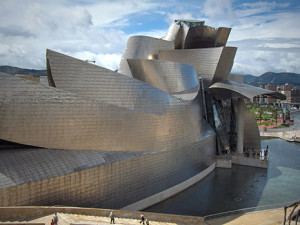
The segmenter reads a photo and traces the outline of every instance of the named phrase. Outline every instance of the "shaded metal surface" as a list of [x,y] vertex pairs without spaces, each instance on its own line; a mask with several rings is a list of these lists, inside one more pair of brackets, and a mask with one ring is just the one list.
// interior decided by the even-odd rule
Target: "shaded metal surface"
[[236,52],[236,47],[216,47],[214,48],[191,49],[173,50],[160,50],[158,56],[158,60],[166,60],[170,61],[183,63],[191,65],[195,68],[199,77],[203,78],[204,87],[206,91],[211,84],[213,80],[225,80],[228,76],[233,64],[233,60]]
[[127,59],[128,63],[132,73],[132,76],[137,79],[148,83],[173,95],[184,94],[191,94],[189,95],[182,95],[182,98],[186,100],[190,100],[194,99],[197,95],[199,90],[199,83],[196,72],[193,66],[174,62],[157,60],[149,60],[131,59]]
[[148,113],[163,114],[168,105],[173,105],[180,104],[181,101],[154,87],[149,84],[113,71],[86,62],[60,53],[49,50],[47,50],[47,60],[48,76],[52,82],[52,86],[70,92],[74,93],[91,100],[95,100],[134,110]]
[[[93,100],[88,99],[66,91],[51,87],[47,87],[38,83],[29,81],[24,79],[1,73],[0,78],[0,139],[33,146],[62,149],[85,150],[124,151],[152,151],[166,149],[171,149],[175,146],[181,146],[196,140],[201,136],[202,132],[201,110],[199,105],[177,99],[176,104],[170,104],[166,102],[164,109],[152,109],[153,112],[158,111],[163,114],[146,113],[140,112]],[[154,93],[151,100],[155,101],[157,95]],[[144,93],[140,98],[147,99]]]
[[131,36],[128,40],[127,44],[124,51],[121,59],[119,68],[118,72],[124,74],[128,76],[132,76],[130,70],[128,66],[127,59],[148,59],[150,55],[157,55],[159,50],[168,49],[174,49],[174,45],[173,41],[168,41],[151,37],[145,36]]
[[286,99],[285,95],[282,94],[275,91],[271,91],[269,90],[256,87],[238,82],[231,80],[227,80],[215,83],[208,88],[213,91],[214,95],[218,98],[234,98],[238,97],[245,98],[253,98],[254,96],[263,95],[267,95],[271,96],[275,98],[278,98],[282,100]]
[[211,129],[207,128],[201,138],[184,146],[177,146],[170,151],[160,151],[144,153],[132,152],[110,152],[88,151],[78,151],[55,149],[28,148],[18,149],[1,149],[0,154],[1,161],[0,168],[0,206],[30,205],[59,205],[82,206],[106,208],[120,208],[160,192],[188,179],[202,171],[214,162],[215,134]]
[[227,42],[231,29],[232,28],[229,28],[221,27],[217,29],[209,26],[199,26],[195,27],[190,27],[186,37],[184,45],[184,49],[205,48],[216,47],[225,46]]
[[261,148],[260,135],[256,120],[252,113],[248,110],[246,106],[244,108],[244,146],[246,146],[248,148],[253,148],[257,150],[260,150]]

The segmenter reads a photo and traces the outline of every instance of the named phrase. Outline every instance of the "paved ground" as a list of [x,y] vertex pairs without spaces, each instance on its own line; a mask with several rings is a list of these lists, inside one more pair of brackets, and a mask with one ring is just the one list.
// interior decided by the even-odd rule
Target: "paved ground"
[[[80,224],[101,225],[106,225],[110,224],[110,218],[106,217],[96,216],[80,215],[76,214],[72,214],[58,213],[59,222],[58,225]],[[139,224],[140,220],[138,218],[136,219],[131,219],[121,218],[115,217],[115,224],[118,225],[131,225],[135,224],[135,225]],[[51,221],[53,217],[53,214],[42,217],[34,219],[28,222],[46,223],[44,224],[49,225],[50,225]],[[176,223],[159,222],[155,221],[150,221],[150,225],[176,225]]]
[[[232,215],[208,220],[205,220],[203,224],[206,225],[219,225],[223,224],[228,225],[283,225],[284,213],[283,207],[278,209],[274,209],[254,212],[250,212],[243,214]],[[80,215],[76,214],[58,213],[59,221],[58,225],[82,224],[98,225],[105,225],[110,224],[110,220],[108,217],[94,216]],[[131,219],[121,218],[115,217],[115,225],[139,225],[139,219]],[[45,223],[46,225],[50,225],[53,214],[38,218],[34,218],[31,220],[25,222],[36,222]],[[176,225],[176,223],[168,223],[164,222],[150,221],[150,225]],[[290,225],[294,225],[296,224],[293,220]],[[287,211],[290,212],[291,208]]]
[[[282,208],[277,208],[279,209],[263,210],[264,211],[250,212],[245,214],[241,214],[222,217],[205,221],[205,224],[210,225],[219,225],[223,224],[230,225],[282,225],[284,220],[284,209]],[[297,224],[295,222],[291,222],[291,225]],[[289,223],[287,222],[286,221],[286,225]],[[290,210],[287,211],[290,212]]]

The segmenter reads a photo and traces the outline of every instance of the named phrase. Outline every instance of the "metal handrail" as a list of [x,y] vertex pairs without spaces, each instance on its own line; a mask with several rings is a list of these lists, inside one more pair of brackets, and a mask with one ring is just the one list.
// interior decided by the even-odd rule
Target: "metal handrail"
[[300,200],[294,200],[296,201],[292,201],[283,203],[269,205],[253,207],[241,209],[229,211],[213,214],[212,214],[205,216],[204,215],[204,220],[205,220],[222,217],[226,216],[239,214],[243,214],[247,212],[259,211],[263,210],[272,209],[283,207],[287,205],[289,205],[295,202]]

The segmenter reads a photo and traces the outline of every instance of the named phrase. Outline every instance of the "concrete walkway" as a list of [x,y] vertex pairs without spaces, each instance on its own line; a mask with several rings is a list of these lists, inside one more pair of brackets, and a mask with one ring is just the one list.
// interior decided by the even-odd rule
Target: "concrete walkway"
[[[203,224],[206,225],[223,225],[221,224],[231,225],[282,225],[284,218],[284,208],[278,208],[276,209],[266,210],[254,212],[250,212],[242,214],[238,214],[220,217],[206,220],[198,224],[199,225]],[[93,216],[80,214],[68,213],[58,213],[58,219],[59,217],[58,225],[106,225],[110,224],[110,218],[102,216]],[[50,214],[30,219],[23,221],[8,221],[4,222],[16,225],[19,224],[24,224],[43,223],[46,225],[50,225],[52,219],[54,214],[52,213]],[[123,218],[118,218],[116,215],[115,220],[115,225],[138,225],[140,221],[139,218],[135,219]],[[157,221],[150,221],[150,225],[173,225],[184,224],[189,225],[190,223],[163,222]],[[287,210],[287,215],[289,215],[291,208]],[[293,220],[290,225],[296,224]],[[167,217],[169,216],[166,214],[161,214]],[[145,217],[147,214],[145,212]],[[288,221],[285,223],[288,224]]]
[[[239,214],[226,216],[213,219],[205,220],[204,224],[211,225],[243,225],[282,225],[284,220],[284,210],[283,208],[280,208],[276,209],[266,210],[254,212],[250,212],[243,214]],[[287,210],[287,216],[291,212],[291,208]],[[297,224],[293,221],[292,220],[291,225]],[[289,224],[287,220],[286,225]]]

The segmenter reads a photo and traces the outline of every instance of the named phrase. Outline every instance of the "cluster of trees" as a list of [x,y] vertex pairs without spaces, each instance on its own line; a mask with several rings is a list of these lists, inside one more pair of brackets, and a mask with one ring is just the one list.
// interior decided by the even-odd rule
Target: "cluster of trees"
[[259,125],[267,125],[275,122],[276,124],[278,121],[278,116],[283,114],[283,112],[281,108],[279,106],[275,105],[259,104],[247,103],[247,108],[252,112],[256,119]]

